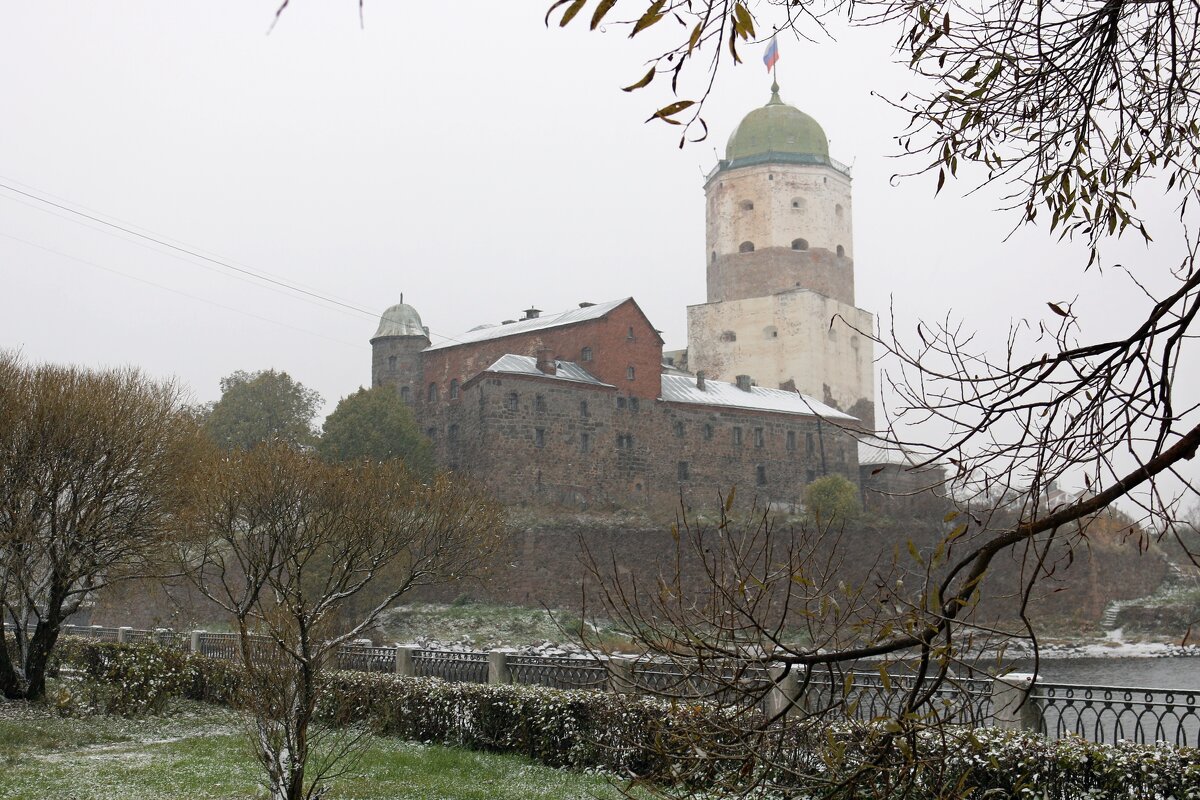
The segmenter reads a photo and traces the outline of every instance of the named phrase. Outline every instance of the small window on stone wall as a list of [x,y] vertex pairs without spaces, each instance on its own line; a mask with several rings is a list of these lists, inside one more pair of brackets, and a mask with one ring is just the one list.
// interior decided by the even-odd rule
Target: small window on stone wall
[[405,386],[400,388],[400,395],[403,401],[406,403],[410,402],[411,397],[410,388],[407,386]]
[[631,365],[627,367],[627,380],[631,381],[635,380],[635,367]]
[[631,397],[629,400],[629,406],[631,411],[639,411],[639,398],[635,397]]
[[730,330],[727,330],[722,332],[719,338],[720,342],[733,342],[737,340],[736,333]]
[[815,470],[809,469],[806,474],[807,483],[811,483],[815,481],[816,478],[816,474]]
[[625,409],[627,404],[627,399],[623,396],[618,396],[616,399],[616,404],[618,409]]
[[677,465],[677,477],[679,481],[685,481],[689,480],[689,464],[685,461],[680,461]]
[[580,453],[590,453],[590,434],[586,433],[580,433]]
[[786,434],[786,447],[788,451],[794,451],[796,448],[796,432],[790,429]]
[[629,326],[627,332],[627,340],[631,341],[635,340],[635,334],[633,326]]
[[763,329],[764,338],[769,339],[774,339],[778,338],[778,329],[774,326],[768,326]]
[[802,238],[797,238],[792,241],[791,245],[791,249],[799,251],[803,251],[809,249],[809,244],[807,240]]
[[447,437],[450,442],[455,442],[458,440],[459,428],[458,424],[451,424],[447,430]]
[[844,246],[839,244],[836,248],[836,255],[839,257],[845,257],[845,250]]
[[458,399],[459,395],[459,383],[457,379],[451,379],[449,386],[449,395],[450,399]]
[[518,410],[519,404],[519,396],[517,392],[512,392],[507,395],[505,406],[509,410],[514,411]]
[[765,486],[767,483],[767,474],[765,465],[758,465],[756,468],[756,484],[759,486]]
[[436,402],[438,399],[438,392],[436,383],[430,383],[428,387],[427,394],[427,398],[428,402]]
[[588,402],[585,400],[580,400],[580,416],[586,419],[589,415]]
[[742,443],[742,431],[741,427],[736,426],[732,428],[732,444],[740,446]]
[[539,394],[535,396],[535,412],[546,412],[546,400],[544,395]]
[[843,217],[843,207],[840,203],[835,206],[835,214],[839,219]]
[[675,436],[679,438],[683,438],[685,434],[684,423],[681,421],[675,421],[673,427]]
[[593,360],[593,352],[591,346],[582,348],[581,355],[581,361],[585,362],[589,362]]
[[743,241],[739,246],[739,253],[749,253],[754,251],[755,247],[754,243],[750,241]]
[[791,200],[791,209],[798,210],[802,211],[806,209],[807,203],[805,199],[801,197],[796,197]]
[[806,453],[811,454],[815,451],[815,438],[813,432],[806,432],[805,437]]
[[711,440],[714,435],[714,426],[710,423],[706,423],[704,426],[704,440]]
[[715,250],[711,252],[711,262],[715,264],[717,257],[716,251]]
[[398,360],[396,356],[389,356],[388,361],[389,368],[392,372],[396,370]]
[[754,209],[754,205],[753,201],[749,200],[744,200],[739,203],[740,210],[745,211],[751,211]]
[[534,441],[535,447],[542,448],[545,446],[545,428],[536,428],[534,432]]
[[755,446],[760,448],[764,446],[765,441],[764,434],[764,429],[760,427],[754,428],[755,440]]

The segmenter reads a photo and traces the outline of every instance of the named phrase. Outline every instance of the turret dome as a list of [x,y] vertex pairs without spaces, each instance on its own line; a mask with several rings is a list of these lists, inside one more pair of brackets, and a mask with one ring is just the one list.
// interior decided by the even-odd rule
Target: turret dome
[[423,326],[421,319],[416,309],[402,302],[388,308],[381,317],[378,328],[372,339],[384,337],[407,336],[418,336],[427,337],[427,333]]
[[757,162],[779,156],[778,160],[829,163],[828,138],[815,119],[780,99],[778,84],[773,84],[771,100],[765,105],[748,113],[728,140],[725,160],[731,163],[751,159]]

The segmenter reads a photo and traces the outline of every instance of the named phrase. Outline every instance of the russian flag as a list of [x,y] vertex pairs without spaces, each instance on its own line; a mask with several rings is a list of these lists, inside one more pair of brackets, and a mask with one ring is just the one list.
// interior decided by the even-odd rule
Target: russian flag
[[779,59],[779,52],[776,38],[772,37],[767,49],[764,54],[763,61],[769,73]]

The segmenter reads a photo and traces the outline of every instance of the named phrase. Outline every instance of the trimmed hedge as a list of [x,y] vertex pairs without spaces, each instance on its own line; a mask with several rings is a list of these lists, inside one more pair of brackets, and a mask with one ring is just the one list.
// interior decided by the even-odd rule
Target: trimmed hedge
[[[322,722],[337,726],[361,726],[379,735],[499,752],[517,753],[553,767],[602,770],[664,782],[682,779],[692,787],[709,787],[756,778],[782,796],[824,796],[834,774],[850,775],[869,762],[872,766],[853,781],[855,788],[844,796],[1015,798],[1046,800],[1200,800],[1200,750],[1159,745],[1097,744],[1073,738],[1055,741],[1030,733],[981,728],[920,732],[882,759],[874,746],[886,735],[882,727],[793,725],[784,733],[791,764],[742,757],[754,749],[765,755],[767,740],[754,733],[745,718],[730,726],[727,714],[711,706],[675,703],[651,698],[581,690],[564,691],[532,686],[451,683],[436,679],[353,672],[330,672],[323,687],[317,711]],[[110,705],[117,714],[155,711],[171,696],[235,705],[240,680],[234,663],[148,645],[122,645],[66,638],[58,649],[58,660],[115,689]],[[904,749],[915,744],[919,757],[910,760]]]

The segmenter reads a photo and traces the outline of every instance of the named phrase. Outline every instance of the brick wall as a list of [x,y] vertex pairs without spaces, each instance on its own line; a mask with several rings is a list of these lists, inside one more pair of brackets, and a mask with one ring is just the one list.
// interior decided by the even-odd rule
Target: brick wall
[[796,288],[811,290],[849,305],[854,305],[854,274],[852,258],[839,255],[828,249],[815,247],[801,252],[787,247],[764,247],[748,253],[717,254],[709,263],[707,269],[708,303],[766,296]]
[[[603,318],[462,345],[440,348],[424,353],[422,357],[425,389],[422,393],[422,402],[428,401],[428,385],[436,385],[439,402],[449,397],[451,380],[457,380],[460,386],[507,353],[536,357],[539,350],[547,349],[558,359],[577,362],[600,380],[616,386],[621,392],[650,400],[659,394],[662,341],[636,303],[630,300],[611,311]],[[591,348],[592,361],[584,361],[583,348]],[[631,381],[627,373],[631,366],[635,372]]]
[[641,508],[655,516],[674,514],[682,490],[701,507],[716,505],[719,492],[737,484],[747,496],[789,506],[798,503],[804,486],[822,474],[839,473],[858,483],[856,445],[847,434],[812,417],[667,403],[624,395],[617,390],[534,376],[486,373],[463,386],[458,399],[423,411],[422,422],[430,428],[439,462],[470,474],[492,489],[503,502],[518,505],[560,505],[573,508]]

